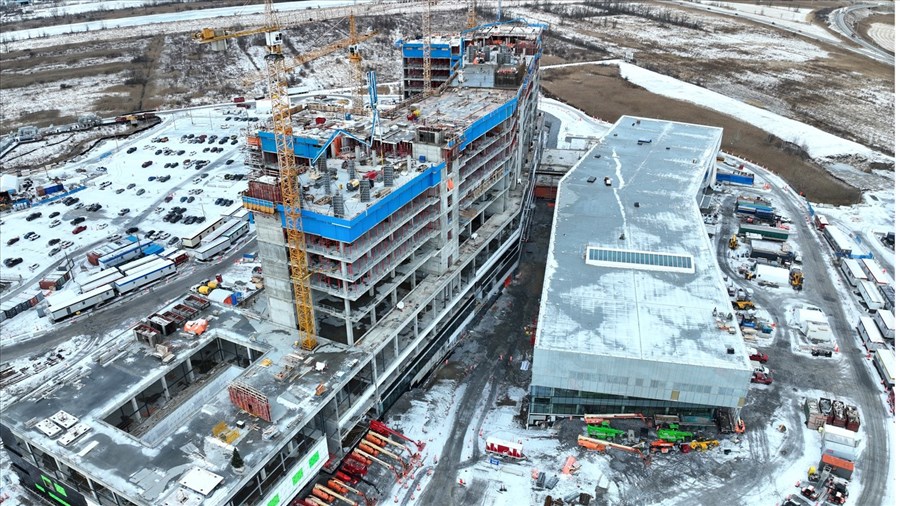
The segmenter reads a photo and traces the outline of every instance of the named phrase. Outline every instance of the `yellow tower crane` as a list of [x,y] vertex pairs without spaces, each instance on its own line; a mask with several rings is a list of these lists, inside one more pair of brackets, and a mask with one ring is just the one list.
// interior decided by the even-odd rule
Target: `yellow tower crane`
[[[351,111],[356,114],[365,114],[364,99],[364,94],[362,61],[362,57],[359,51],[359,43],[365,39],[360,37],[357,32],[355,15],[349,15],[349,35],[347,40],[349,41],[348,52],[349,59],[351,63],[352,77],[352,102]],[[367,34],[366,38],[372,35]]]
[[[265,0],[265,27],[220,36],[226,38],[265,33],[266,53],[265,58],[268,81],[268,92],[272,108],[273,130],[275,141],[285,225],[287,229],[287,246],[289,251],[290,275],[293,287],[294,302],[300,335],[299,342],[303,349],[313,350],[317,345],[311,290],[309,284],[310,273],[301,216],[302,198],[298,180],[299,171],[295,159],[293,131],[290,114],[290,101],[287,91],[287,81],[281,29],[271,0]],[[225,41],[217,36],[203,38],[195,36],[195,40],[202,43]]]
[[468,0],[467,21],[466,25],[467,29],[471,29],[477,27],[477,17],[476,13],[477,9],[477,0]]
[[422,96],[427,97],[431,95],[431,35],[432,31],[431,22],[431,8],[434,0],[426,0],[426,7],[423,12],[423,83]]

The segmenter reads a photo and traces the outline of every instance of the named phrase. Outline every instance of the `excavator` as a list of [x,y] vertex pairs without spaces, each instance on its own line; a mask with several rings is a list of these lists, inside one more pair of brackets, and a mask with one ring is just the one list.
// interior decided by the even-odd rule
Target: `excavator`
[[798,268],[795,267],[790,270],[790,283],[794,290],[801,291],[803,286],[804,277],[802,271]]
[[590,450],[604,452],[611,448],[635,454],[639,456],[645,465],[650,465],[651,459],[649,455],[645,455],[639,448],[627,446],[593,438],[585,436],[579,435],[577,439],[577,444]]
[[738,244],[737,236],[733,234],[729,240],[729,249],[733,250],[737,248]]
[[716,447],[720,444],[718,440],[713,440],[699,439],[697,440],[692,440],[690,443],[690,449],[695,450],[705,451]]

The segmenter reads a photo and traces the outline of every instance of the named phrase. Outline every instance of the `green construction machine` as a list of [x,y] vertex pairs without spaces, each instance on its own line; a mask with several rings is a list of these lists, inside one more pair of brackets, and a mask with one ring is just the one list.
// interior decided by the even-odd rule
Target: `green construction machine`
[[658,439],[674,443],[692,439],[694,433],[680,430],[679,425],[674,423],[668,425],[668,428],[660,428],[657,432]]
[[604,421],[599,425],[587,425],[587,431],[589,436],[594,438],[610,440],[625,434],[624,430],[615,429],[610,426],[608,421]]

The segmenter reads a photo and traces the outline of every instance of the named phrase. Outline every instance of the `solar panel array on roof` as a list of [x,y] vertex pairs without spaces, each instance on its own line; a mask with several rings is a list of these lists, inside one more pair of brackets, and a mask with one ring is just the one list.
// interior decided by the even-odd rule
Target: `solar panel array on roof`
[[615,249],[595,247],[588,247],[587,264],[608,267],[613,267],[617,266],[638,269],[645,268],[651,270],[667,270],[690,273],[694,272],[693,260],[690,256]]

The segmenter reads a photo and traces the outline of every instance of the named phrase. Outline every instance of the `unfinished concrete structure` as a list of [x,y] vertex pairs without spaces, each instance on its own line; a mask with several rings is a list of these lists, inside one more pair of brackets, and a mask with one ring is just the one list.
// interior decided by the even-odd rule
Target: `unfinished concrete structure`
[[[293,347],[297,334],[272,133],[261,131],[250,142],[261,149],[249,157],[258,168],[242,200],[254,213],[271,322],[250,322],[240,313],[216,306],[198,317],[211,318],[210,329],[198,337],[179,332],[162,340],[163,353],[131,338],[129,347],[105,349],[87,369],[33,393],[4,413],[1,436],[26,486],[55,493],[62,489],[69,505],[98,504],[285,505],[310,486],[326,462],[337,462],[359,434],[353,430],[363,418],[376,418],[445,357],[480,307],[497,294],[518,264],[541,146],[538,98],[542,27],[513,23],[476,29],[456,38],[460,48],[473,47],[457,70],[458,80],[421,101],[385,114],[381,122],[353,118],[331,104],[312,100],[295,117],[295,151],[300,165],[307,168],[300,177],[306,200],[302,215],[308,250],[319,347],[307,353]],[[52,419],[59,411],[78,421],[78,435]],[[470,63],[482,77],[492,64],[498,79],[464,79]],[[237,473],[228,463],[233,448],[243,457],[245,472]]]
[[551,421],[557,415],[621,412],[712,414],[713,407],[740,408],[745,402],[752,370],[709,239],[699,209],[705,190],[714,183],[716,155],[720,148],[722,129],[625,116],[560,182],[535,343],[529,422]]

